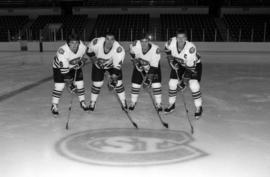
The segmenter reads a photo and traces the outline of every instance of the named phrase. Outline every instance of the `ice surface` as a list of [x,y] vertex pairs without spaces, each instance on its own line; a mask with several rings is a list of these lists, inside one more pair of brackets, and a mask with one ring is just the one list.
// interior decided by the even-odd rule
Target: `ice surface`
[[[61,114],[59,119],[52,119],[50,112],[51,93],[53,86],[52,80],[27,88],[29,84],[36,83],[42,79],[51,77],[52,73],[51,63],[54,53],[47,52],[43,53],[27,52],[1,53],[0,55],[0,79],[1,83],[0,96],[0,174],[4,177],[46,177],[50,176],[67,177],[79,176],[84,177],[88,176],[133,177],[177,177],[181,176],[194,177],[269,177],[270,173],[270,83],[270,53],[218,53],[202,52],[203,70],[203,76],[201,87],[204,103],[204,111],[203,118],[198,121],[194,122],[195,129],[194,140],[191,145],[207,153],[205,157],[185,162],[158,166],[138,167],[113,167],[92,165],[81,163],[64,158],[55,151],[55,143],[60,139],[74,133],[93,129],[124,128],[133,128],[121,111],[116,99],[107,89],[105,84],[102,90],[94,113],[88,114],[81,111],[77,99],[75,99],[70,121],[71,129],[66,132],[65,125],[70,96],[66,91],[62,96],[60,107]],[[138,104],[135,110],[131,115],[141,128],[159,130],[164,131],[155,114],[149,96],[142,89]],[[183,105],[180,95],[177,99],[177,110],[163,119],[170,124],[170,130],[180,130],[189,132],[188,123],[186,119]],[[167,99],[169,68],[164,56],[161,61],[163,76],[163,103],[167,106]],[[124,65],[124,83],[129,101],[131,65],[127,60]],[[90,64],[84,68],[86,95],[86,99],[89,100],[90,94]],[[186,91],[185,95],[191,115],[193,111],[193,106],[190,92]],[[19,92],[13,92],[22,88],[26,88]],[[5,97],[9,92],[14,94]]]

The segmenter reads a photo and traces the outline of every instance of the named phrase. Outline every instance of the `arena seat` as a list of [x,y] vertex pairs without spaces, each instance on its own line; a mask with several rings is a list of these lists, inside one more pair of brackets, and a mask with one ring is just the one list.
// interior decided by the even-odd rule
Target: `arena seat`
[[[66,34],[72,30],[73,30],[81,34],[82,34],[84,28],[87,20],[87,15],[64,15],[66,16],[60,15],[41,15],[35,20],[31,27],[31,28],[33,32],[33,38],[34,40],[38,40],[40,31],[41,30],[45,29],[46,25],[51,24],[61,24],[61,27],[57,32],[56,38],[57,40],[61,40],[62,38],[61,30],[60,29],[63,29],[63,38],[67,35]],[[43,39],[46,40],[46,39],[47,38]]]
[[86,0],[85,5],[88,6],[108,7],[124,7],[122,6],[129,7],[138,7],[157,6],[163,6],[161,7],[168,6],[193,6],[198,5],[197,1],[195,0],[128,0],[130,1],[124,0],[120,0],[116,1],[110,0]]
[[147,32],[149,29],[149,15],[147,14],[105,14],[101,15],[98,15],[95,26],[94,27],[91,35],[90,38],[91,39],[95,37],[103,36],[108,31],[113,32],[117,40],[124,41],[130,41],[138,38],[140,34],[144,31]]
[[253,15],[231,14],[225,14],[223,18],[224,22],[225,23],[227,28],[229,29],[230,33],[231,40],[236,41],[241,41],[245,42],[249,41],[253,41],[257,42],[264,41],[264,30],[266,30],[265,38],[266,42],[270,40],[269,34],[270,34],[269,28],[270,20],[270,15],[259,15],[261,14],[255,15],[257,14]]
[[1,23],[0,30],[0,41],[16,40],[14,38],[19,32],[26,23],[28,22],[29,18],[28,16],[0,16],[0,25]]
[[[179,28],[185,29],[187,31],[189,40],[196,41],[214,41],[215,39],[215,30],[217,27],[213,18],[207,15],[201,14],[161,14],[160,17],[161,22],[162,40],[167,40],[175,35],[175,31]],[[221,38],[219,33],[217,29],[217,41],[221,41]]]

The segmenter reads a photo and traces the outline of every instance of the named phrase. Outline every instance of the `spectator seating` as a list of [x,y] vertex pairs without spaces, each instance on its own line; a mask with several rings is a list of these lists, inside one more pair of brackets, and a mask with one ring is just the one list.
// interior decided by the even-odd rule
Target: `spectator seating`
[[152,6],[193,6],[197,5],[197,0],[120,0],[116,1],[110,0],[85,0],[85,3],[83,3],[87,6],[95,6],[106,7],[108,6],[113,7],[111,6],[120,7],[124,7],[122,6],[130,7],[134,7],[145,6],[143,7]]
[[215,31],[216,33],[216,40],[219,41],[221,40],[221,37],[217,29],[215,22],[213,18],[207,15],[201,14],[189,14],[191,15],[183,14],[161,14],[160,17],[161,22],[162,40],[167,40],[172,37],[175,36],[175,31],[179,28],[183,29],[187,31],[189,40],[194,41],[215,41]]
[[254,42],[264,41],[264,31],[266,30],[265,38],[266,42],[270,40],[269,34],[270,36],[270,25],[269,27],[270,21],[270,15],[245,15],[231,14],[227,14],[229,15],[224,15],[223,19],[226,26],[229,30],[229,35],[230,33],[231,40],[236,41],[256,41]]
[[95,26],[94,27],[91,35],[90,38],[91,39],[95,37],[103,36],[108,31],[113,32],[117,40],[122,41],[130,41],[136,39],[140,36],[143,31],[147,32],[149,29],[149,18],[150,18],[148,14],[119,14],[117,15],[108,14],[104,15],[98,15]]
[[27,16],[0,16],[0,25],[1,23],[0,30],[0,41],[3,41],[14,40],[14,38],[28,21],[29,21],[29,17]]
[[[31,29],[33,33],[33,39],[35,40],[39,40],[39,36],[40,30],[41,30],[45,29],[46,25],[51,24],[62,24],[61,28],[57,31],[56,39],[59,40],[63,39],[62,38],[61,29],[63,30],[63,37],[64,39],[67,34],[67,33],[73,30],[81,34],[83,33],[83,30],[87,21],[87,15],[64,15],[66,16],[60,15],[41,15],[35,20],[31,27]],[[46,39],[47,38],[43,39],[46,40]]]

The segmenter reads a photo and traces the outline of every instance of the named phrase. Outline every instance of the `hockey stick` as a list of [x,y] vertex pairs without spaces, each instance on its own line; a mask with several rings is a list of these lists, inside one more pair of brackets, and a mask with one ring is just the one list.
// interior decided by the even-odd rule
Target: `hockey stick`
[[[192,135],[194,132],[194,128],[192,124],[189,116],[187,107],[184,94],[182,90],[181,91],[182,99],[184,104],[186,115],[187,118],[190,126],[191,132]],[[178,70],[175,69],[175,70],[177,77],[178,81],[180,81],[178,73]]]
[[[164,127],[169,128],[169,127],[168,123],[164,122],[159,112],[156,107],[154,99],[152,94],[148,87],[146,88],[144,88],[149,95],[151,99],[153,105],[160,121]],[[140,72],[143,79],[143,82],[141,83],[144,83],[147,77],[147,74],[144,76],[142,72]]]
[[[69,124],[71,112],[72,106],[74,95],[75,94],[71,93],[71,98],[68,111],[68,115],[66,125],[66,130],[70,129],[69,128]],[[76,80],[77,74],[77,69],[75,69],[75,72],[73,82],[77,81]]]
[[[136,129],[138,129],[138,125],[134,122],[129,113],[126,109],[122,109],[126,115],[127,115],[128,119]],[[117,99],[118,103],[122,106],[121,100],[120,99],[114,87],[113,92],[114,94]],[[108,82],[110,78],[109,74],[108,73]]]

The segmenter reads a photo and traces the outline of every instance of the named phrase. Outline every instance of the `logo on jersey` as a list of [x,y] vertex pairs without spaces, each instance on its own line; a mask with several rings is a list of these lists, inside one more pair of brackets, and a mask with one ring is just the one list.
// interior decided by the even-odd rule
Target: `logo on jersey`
[[157,47],[156,54],[160,54],[161,52],[162,51],[158,48]]
[[60,140],[56,145],[56,150],[62,155],[67,158],[84,163],[91,164],[118,166],[139,166],[163,164],[176,163],[198,158],[205,156],[207,154],[198,149],[189,145],[193,140],[191,136],[185,132],[181,131],[165,131],[141,129],[137,130],[133,129],[103,129],[101,130],[91,130],[72,134]]
[[81,59],[81,57],[76,57],[78,58],[75,58],[69,61],[69,64],[72,65],[77,65]]
[[98,40],[97,38],[93,40],[93,45],[96,45]]
[[61,48],[58,50],[58,53],[63,55],[65,51]]
[[189,50],[189,53],[192,54],[195,52],[195,48],[193,47],[192,46]]
[[122,48],[120,47],[117,48],[117,53],[121,53],[122,52]]

